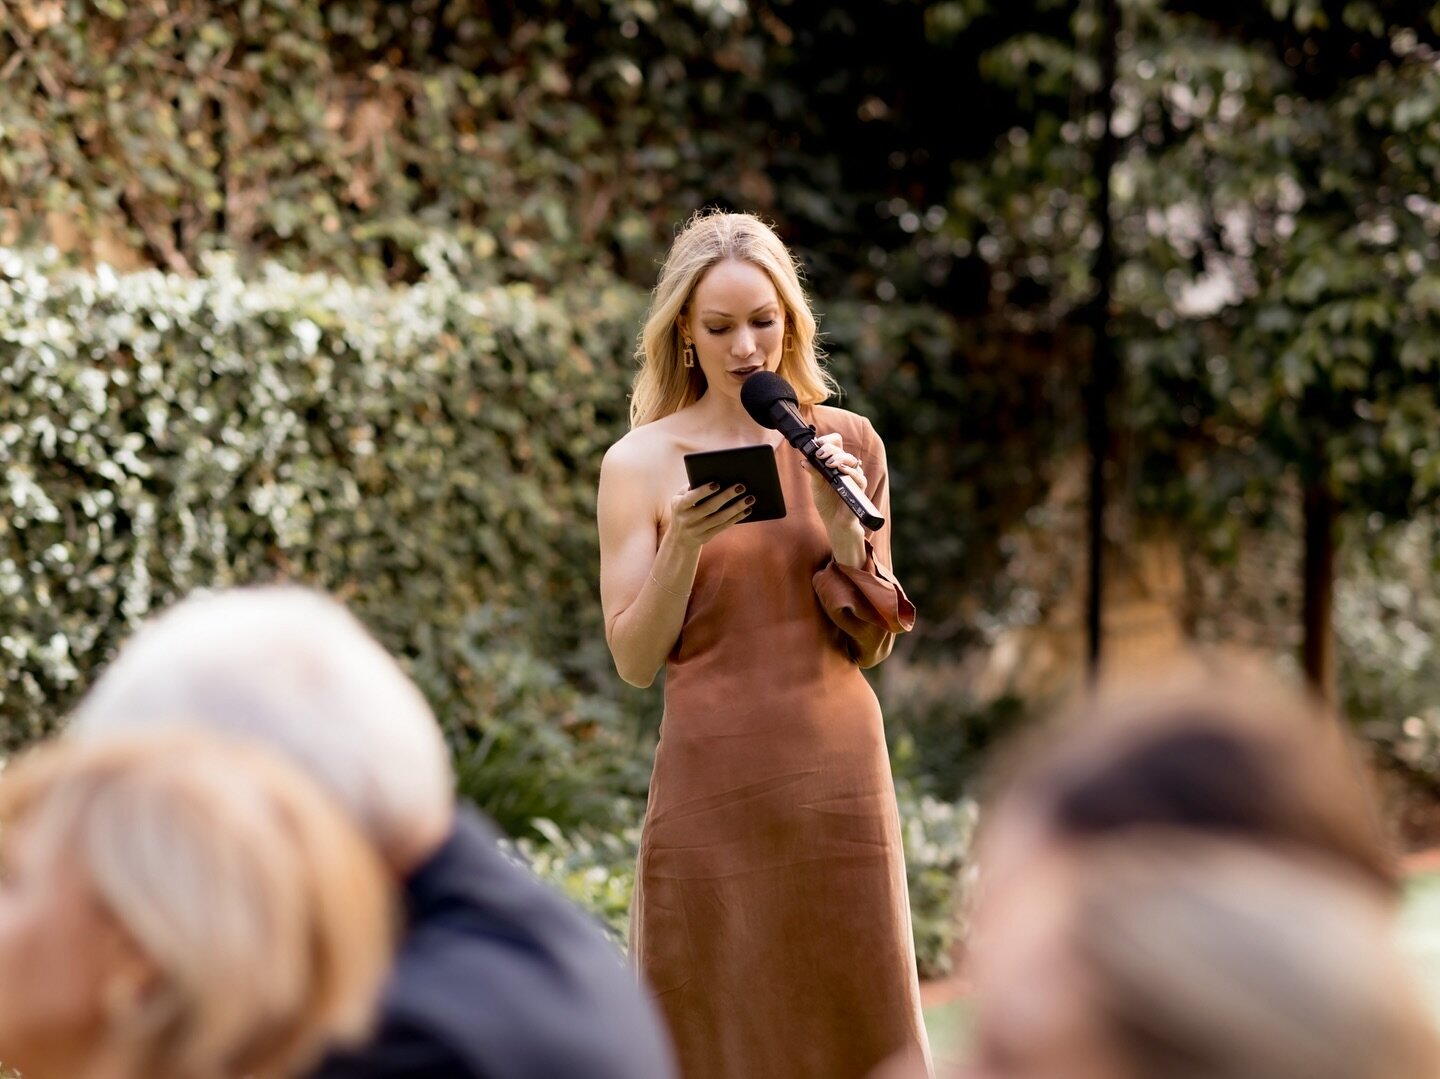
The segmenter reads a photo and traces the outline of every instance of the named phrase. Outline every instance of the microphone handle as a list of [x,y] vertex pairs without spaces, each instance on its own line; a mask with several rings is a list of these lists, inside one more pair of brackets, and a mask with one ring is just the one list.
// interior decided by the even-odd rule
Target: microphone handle
[[830,484],[842,501],[855,515],[866,529],[873,532],[884,526],[884,519],[862,489],[847,475],[834,468],[818,456],[819,444],[814,437],[815,429],[808,424],[802,431],[786,432],[793,447],[802,453],[813,468],[817,470]]

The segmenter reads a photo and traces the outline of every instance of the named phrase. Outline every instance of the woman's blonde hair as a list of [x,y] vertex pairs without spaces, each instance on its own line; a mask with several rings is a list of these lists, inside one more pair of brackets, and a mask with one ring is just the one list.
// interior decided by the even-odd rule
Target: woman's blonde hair
[[1093,986],[1102,1016],[1138,1079],[1354,1079],[1430,1079],[1440,1073],[1440,1052],[1426,1008],[1393,941],[1391,907],[1375,884],[1341,861],[1301,849],[1281,849],[1160,829],[1147,835],[1105,840],[1072,851],[1072,863],[1079,879],[1070,941]]
[[389,878],[378,856],[329,797],[287,762],[258,748],[193,732],[168,732],[89,743],[66,741],[27,753],[0,773],[0,826],[22,828],[40,858],[71,865],[89,882],[102,906],[146,958],[156,976],[121,999],[104,998],[118,1045],[144,1074],[201,1079],[228,1076],[281,1077],[309,1068],[329,1045],[353,1044],[367,1035],[391,955],[396,920]]
[[699,366],[684,367],[679,323],[701,278],[712,266],[727,260],[745,261],[760,268],[771,278],[784,309],[785,333],[790,346],[783,352],[778,373],[792,385],[801,404],[819,404],[839,391],[834,381],[822,367],[815,318],[802,286],[797,262],[768,224],[752,214],[701,211],[692,216],[675,240],[663,266],[636,351],[640,367],[634,383],[630,412],[632,428],[660,419],[700,399],[707,386]]

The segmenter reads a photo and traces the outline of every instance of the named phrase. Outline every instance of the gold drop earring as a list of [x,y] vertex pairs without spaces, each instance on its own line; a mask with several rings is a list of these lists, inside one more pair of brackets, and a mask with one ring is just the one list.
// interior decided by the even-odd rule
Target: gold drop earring
[[690,342],[686,342],[683,349],[683,366],[687,368],[693,368],[696,363],[696,355],[694,345]]

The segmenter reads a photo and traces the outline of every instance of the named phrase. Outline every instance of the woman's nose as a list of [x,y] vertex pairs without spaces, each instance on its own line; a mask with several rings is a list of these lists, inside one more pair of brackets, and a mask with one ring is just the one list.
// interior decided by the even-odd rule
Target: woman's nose
[[749,356],[754,350],[754,333],[749,327],[744,327],[737,332],[733,339],[732,350],[735,355],[742,357]]

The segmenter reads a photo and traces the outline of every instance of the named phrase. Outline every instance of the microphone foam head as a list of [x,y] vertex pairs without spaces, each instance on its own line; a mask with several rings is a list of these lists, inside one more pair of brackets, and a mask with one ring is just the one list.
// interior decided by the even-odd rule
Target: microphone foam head
[[775,421],[771,414],[773,405],[780,401],[797,402],[795,391],[785,379],[773,372],[761,370],[748,377],[741,387],[741,403],[751,418],[764,427],[775,428]]

